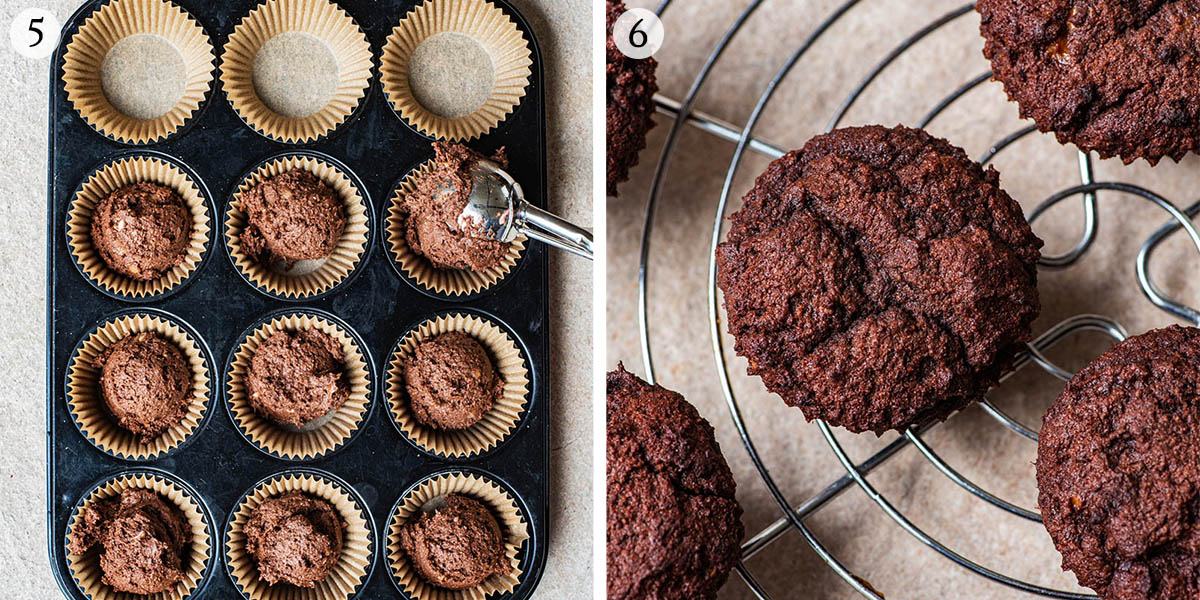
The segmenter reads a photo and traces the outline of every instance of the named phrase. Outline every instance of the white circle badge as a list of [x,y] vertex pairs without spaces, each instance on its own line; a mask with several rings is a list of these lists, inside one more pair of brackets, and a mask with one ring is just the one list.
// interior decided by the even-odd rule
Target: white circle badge
[[38,59],[47,57],[53,53],[58,44],[60,33],[60,24],[55,15],[46,9],[38,8],[27,8],[19,13],[10,26],[10,44],[15,51],[25,57]]
[[613,39],[618,49],[626,56],[633,59],[643,59],[653,56],[661,47],[664,40],[664,26],[653,11],[641,8],[634,8],[628,10],[620,16],[613,26]]

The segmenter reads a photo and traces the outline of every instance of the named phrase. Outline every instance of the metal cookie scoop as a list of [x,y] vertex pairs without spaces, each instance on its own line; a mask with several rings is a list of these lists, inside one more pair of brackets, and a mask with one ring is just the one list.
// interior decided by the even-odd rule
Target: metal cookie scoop
[[533,205],[526,201],[521,186],[497,163],[484,159],[476,162],[471,169],[472,188],[465,208],[459,217],[459,225],[468,230],[480,230],[485,237],[504,242],[512,242],[519,234],[589,259],[593,257],[593,238],[591,233]]

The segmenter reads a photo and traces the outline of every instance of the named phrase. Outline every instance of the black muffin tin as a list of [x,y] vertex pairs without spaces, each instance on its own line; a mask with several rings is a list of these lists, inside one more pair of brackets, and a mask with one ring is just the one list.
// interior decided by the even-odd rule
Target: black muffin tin
[[[63,42],[53,60],[50,81],[47,332],[48,549],[54,575],[67,598],[83,599],[65,563],[66,526],[78,503],[100,482],[124,473],[156,469],[187,484],[210,517],[214,561],[194,598],[239,598],[224,561],[224,531],[231,512],[244,493],[262,478],[300,468],[327,471],[345,481],[364,499],[376,530],[373,567],[359,598],[402,598],[387,563],[387,523],[394,504],[411,485],[430,474],[460,468],[485,475],[514,492],[531,533],[519,557],[524,573],[516,590],[502,598],[530,598],[545,568],[550,498],[549,300],[546,247],[532,243],[503,282],[466,299],[437,296],[400,275],[384,248],[386,206],[400,178],[433,154],[429,139],[407,126],[385,101],[378,70],[383,43],[401,17],[418,3],[411,0],[337,0],[367,34],[376,58],[369,91],[350,119],[324,138],[308,144],[283,144],[260,135],[238,117],[221,89],[217,65],[206,101],[183,129],[162,142],[144,145],[119,144],[93,130],[68,103],[62,79],[63,51],[87,16],[110,0],[86,3],[64,26]],[[284,461],[260,451],[240,435],[227,410],[225,377],[229,356],[248,326],[281,309],[326,311],[347,323],[361,338],[373,369],[372,406],[358,434],[340,450],[313,461]],[[161,311],[190,326],[212,362],[210,403],[205,421],[184,445],[159,460],[133,462],[116,459],[85,439],[71,419],[66,399],[67,368],[75,348],[98,324],[130,311]],[[245,281],[233,264],[224,241],[224,215],[235,187],[248,170],[270,156],[296,150],[334,159],[359,180],[372,208],[369,246],[352,279],[325,294],[297,302],[271,297]],[[457,310],[483,316],[511,332],[524,353],[531,376],[529,405],[517,429],[497,449],[470,460],[440,460],[416,449],[395,427],[383,396],[389,353],[398,339],[416,322]],[[101,291],[79,272],[67,245],[66,215],[74,195],[90,172],[116,157],[156,153],[182,165],[194,176],[214,208],[211,247],[197,271],[179,288],[150,301],[132,301]],[[486,154],[506,146],[512,173],[533,203],[544,206],[545,172],[543,66],[529,23],[504,0],[491,0],[515,21],[529,43],[533,63],[530,84],[517,109],[494,130],[467,145]],[[260,3],[254,0],[174,0],[206,29],[217,56],[239,20]]]

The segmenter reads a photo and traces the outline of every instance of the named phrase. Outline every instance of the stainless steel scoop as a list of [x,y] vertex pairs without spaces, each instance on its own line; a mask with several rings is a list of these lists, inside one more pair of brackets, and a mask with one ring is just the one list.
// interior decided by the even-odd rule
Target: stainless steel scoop
[[479,160],[471,169],[472,187],[467,204],[459,218],[459,225],[465,229],[482,231],[485,237],[504,242],[512,242],[519,234],[589,259],[593,258],[593,238],[591,233],[531,204],[525,200],[522,188],[499,164],[489,160]]

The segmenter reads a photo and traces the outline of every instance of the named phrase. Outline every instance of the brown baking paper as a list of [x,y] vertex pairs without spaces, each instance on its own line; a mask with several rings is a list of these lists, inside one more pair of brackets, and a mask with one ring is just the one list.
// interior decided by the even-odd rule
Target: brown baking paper
[[[254,330],[237,349],[230,367],[227,392],[230,411],[237,426],[242,429],[253,443],[287,460],[306,460],[318,458],[341,447],[363,423],[368,410],[371,394],[371,380],[364,355],[349,333],[338,326],[320,317],[298,313],[278,317]],[[246,377],[255,351],[268,337],[279,331],[297,331],[316,328],[341,342],[345,358],[344,366],[349,382],[350,392],[344,404],[323,417],[300,428],[281,425],[256,413],[247,397]]]
[[406,240],[406,215],[402,208],[402,204],[407,195],[416,191],[419,180],[433,171],[436,160],[430,159],[412,170],[400,183],[390,200],[386,219],[387,243],[402,271],[426,289],[442,295],[457,296],[475,294],[496,284],[506,277],[519,260],[526,247],[526,238],[520,235],[510,243],[507,252],[499,265],[482,271],[437,268],[428,258],[413,251]]
[[[478,317],[460,314],[454,314],[426,321],[411,331],[400,341],[389,362],[385,392],[392,416],[404,434],[422,448],[443,457],[468,457],[485,452],[501,444],[517,427],[528,403],[529,387],[529,373],[525,366],[525,361],[515,341],[498,326]],[[409,410],[403,366],[421,342],[451,331],[459,331],[477,340],[485,349],[503,383],[502,395],[480,421],[466,429],[458,430],[441,430],[426,426],[417,421]]]
[[[103,166],[86,179],[72,201],[67,217],[68,243],[72,254],[88,278],[102,289],[130,298],[144,298],[157,295],[175,288],[191,276],[203,260],[211,231],[211,217],[206,199],[195,182],[177,166],[158,158],[138,156],[119,159]],[[192,217],[191,239],[183,262],[157,279],[145,281],[129,278],[110,268],[93,246],[91,231],[93,213],[100,202],[117,189],[140,182],[149,182],[169,188],[181,196]]]
[[[86,337],[68,365],[67,404],[72,417],[86,438],[97,447],[121,459],[143,461],[160,458],[194,434],[209,409],[211,395],[210,384],[211,376],[198,342],[175,323],[157,315],[135,314],[120,317],[106,322]],[[148,444],[141,443],[135,435],[119,426],[109,411],[102,396],[99,380],[102,372],[92,363],[103,351],[125,337],[144,332],[154,332],[178,346],[191,368],[193,375],[193,397],[181,421]]]
[[181,488],[167,479],[150,474],[134,474],[114,477],[100,486],[80,502],[67,527],[67,545],[74,537],[73,530],[83,509],[95,502],[114,497],[128,489],[145,489],[152,490],[178,507],[190,525],[192,537],[182,569],[185,578],[174,589],[154,595],[144,595],[119,592],[102,583],[103,572],[100,567],[99,550],[94,548],[81,555],[67,552],[67,564],[72,577],[82,592],[91,600],[183,600],[190,597],[204,577],[213,553],[212,544],[203,512],[197,501]]
[[[235,510],[226,547],[226,562],[234,583],[252,600],[344,600],[351,597],[365,581],[372,562],[373,552],[370,527],[354,497],[339,485],[320,476],[309,474],[284,474],[256,487]],[[246,537],[243,530],[255,508],[267,499],[280,496],[290,491],[298,491],[327,501],[337,510],[346,524],[343,534],[342,556],[327,577],[310,590],[282,583],[271,586],[260,579],[256,559],[246,550]]]
[[[517,555],[529,536],[527,523],[514,499],[498,485],[479,475],[460,473],[448,473],[434,476],[419,485],[402,498],[389,520],[388,535],[388,560],[392,575],[403,590],[414,600],[483,600],[490,595],[509,593],[519,585],[522,575]],[[428,583],[413,569],[400,545],[400,533],[406,523],[424,510],[429,510],[440,499],[454,492],[484,503],[499,523],[504,541],[505,553],[514,569],[508,575],[493,575],[478,586],[464,590],[447,590]]]
[[[489,132],[511,114],[523,97],[531,76],[532,59],[528,44],[514,22],[497,7],[483,0],[427,0],[405,15],[389,36],[383,50],[381,73],[384,92],[392,106],[408,124],[424,134],[439,139],[457,141],[474,139]],[[493,68],[493,89],[488,99],[472,113],[458,118],[446,118],[421,105],[415,98],[409,82],[409,62],[418,46],[430,38],[441,33],[456,33],[468,36],[481,45],[491,57]]]
[[[64,54],[63,79],[68,100],[84,120],[99,132],[121,142],[141,144],[157,142],[178,131],[197,110],[211,88],[215,58],[212,44],[201,25],[176,4],[163,0],[115,0],[102,7],[86,19],[67,46]],[[151,34],[164,38],[179,50],[186,71],[182,96],[167,113],[151,119],[139,119],[122,113],[113,106],[105,95],[101,79],[101,68],[108,53],[118,42],[137,34]]]
[[[296,155],[280,157],[269,161],[242,180],[234,193],[225,217],[225,233],[228,247],[237,267],[256,285],[261,286],[274,295],[289,298],[301,298],[315,295],[328,290],[347,278],[361,263],[367,247],[368,225],[368,208],[364,195],[342,170],[318,158]],[[261,264],[242,253],[241,236],[248,223],[248,216],[242,207],[242,195],[266,179],[294,169],[311,172],[334,190],[344,203],[346,221],[342,236],[329,257],[315,261],[300,261],[290,271],[275,265]]]
[[[221,81],[230,103],[238,114],[253,128],[270,138],[288,143],[308,143],[324,137],[346,121],[365,97],[370,83],[373,55],[366,35],[346,12],[329,0],[267,0],[244,17],[230,36],[221,56]],[[337,85],[326,105],[315,113],[300,117],[291,117],[278,113],[263,102],[254,85],[254,60],[264,45],[275,36],[292,32],[311,35],[324,43],[333,55],[338,65]]]

